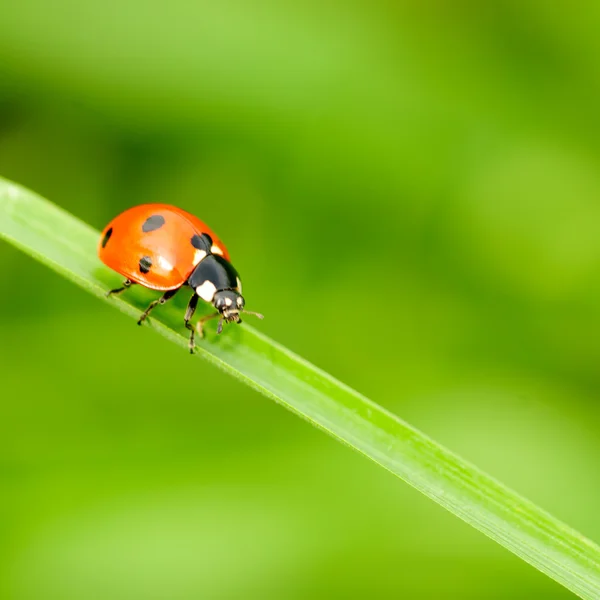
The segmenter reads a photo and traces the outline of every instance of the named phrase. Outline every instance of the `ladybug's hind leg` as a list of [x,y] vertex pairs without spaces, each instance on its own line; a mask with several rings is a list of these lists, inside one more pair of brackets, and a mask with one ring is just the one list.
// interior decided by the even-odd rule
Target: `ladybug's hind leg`
[[132,285],[135,283],[128,279],[126,279],[122,285],[122,287],[111,290],[110,291],[106,293],[106,297],[109,297],[113,295],[117,295],[121,293],[127,289]]
[[169,290],[163,294],[160,298],[152,302],[141,315],[138,321],[138,325],[141,325],[146,319],[152,310],[158,305],[162,305],[164,304],[175,295],[180,288],[177,288],[173,290]]

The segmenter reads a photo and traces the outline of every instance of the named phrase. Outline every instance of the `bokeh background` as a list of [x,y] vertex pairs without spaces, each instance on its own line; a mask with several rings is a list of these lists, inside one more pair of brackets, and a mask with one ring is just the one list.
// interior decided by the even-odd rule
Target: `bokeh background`
[[[226,241],[244,280],[248,306],[268,316],[257,327],[391,410],[594,539],[599,540],[600,244],[600,9],[590,1],[574,9],[552,2],[341,1],[247,2],[21,0],[0,5],[0,174],[32,188],[99,229],[125,207],[148,202],[172,202],[201,216]],[[559,599],[571,597],[565,590],[374,465],[209,365],[194,359],[7,245],[0,245],[0,596],[13,600],[137,600],[355,598]]]

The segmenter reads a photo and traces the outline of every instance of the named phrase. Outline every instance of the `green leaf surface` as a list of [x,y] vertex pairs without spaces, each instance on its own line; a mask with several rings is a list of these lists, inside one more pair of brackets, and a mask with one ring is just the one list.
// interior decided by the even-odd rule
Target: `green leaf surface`
[[[224,335],[216,336],[213,328],[207,328],[207,338],[198,341],[197,357],[206,359],[371,459],[419,490],[427,496],[583,598],[600,599],[600,548],[591,541],[444,448],[397,417],[262,334],[245,325],[228,327]],[[105,292],[120,283],[121,278],[101,264],[95,251],[100,233],[55,205],[11,182],[0,179],[0,236],[104,301],[136,319],[149,298],[137,292],[106,300]],[[188,337],[179,311],[161,310],[153,315],[150,327],[181,347],[181,362],[194,360],[187,352]]]

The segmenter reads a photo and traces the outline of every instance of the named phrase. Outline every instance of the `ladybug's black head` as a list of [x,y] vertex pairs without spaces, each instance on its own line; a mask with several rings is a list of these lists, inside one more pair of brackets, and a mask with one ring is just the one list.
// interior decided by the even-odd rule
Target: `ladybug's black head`
[[188,279],[188,283],[195,291],[198,296],[204,300],[212,303],[219,313],[221,317],[217,331],[222,332],[223,321],[241,323],[240,313],[245,312],[262,318],[262,316],[244,310],[245,301],[241,293],[241,283],[235,268],[224,258],[218,255],[208,254],[196,267]]
[[243,310],[245,303],[243,296],[238,292],[234,290],[222,290],[216,292],[213,299],[213,305],[227,322],[240,322],[239,313]]
[[223,321],[241,323],[240,313],[244,312],[256,316],[261,319],[264,317],[260,314],[247,311],[244,310],[245,302],[244,298],[238,291],[232,290],[220,290],[215,293],[213,299],[213,305],[218,310],[221,315],[221,319],[218,326],[217,332],[221,334]]

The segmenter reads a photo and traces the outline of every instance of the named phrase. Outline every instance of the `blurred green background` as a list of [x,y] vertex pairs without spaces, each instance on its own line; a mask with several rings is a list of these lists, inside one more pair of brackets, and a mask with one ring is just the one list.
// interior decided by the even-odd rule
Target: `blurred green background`
[[[573,9],[539,0],[486,3],[312,0],[209,3],[175,0],[166,3],[21,0],[0,5],[0,174],[30,187],[99,229],[122,209],[139,203],[169,202],[196,213],[223,237],[243,278],[248,307],[267,316],[253,325],[380,403],[594,539],[599,540],[600,242],[600,8],[590,1]],[[571,594],[387,473],[219,371],[187,355],[5,244],[0,246],[0,596],[13,600],[130,600],[361,598],[559,599]]]

